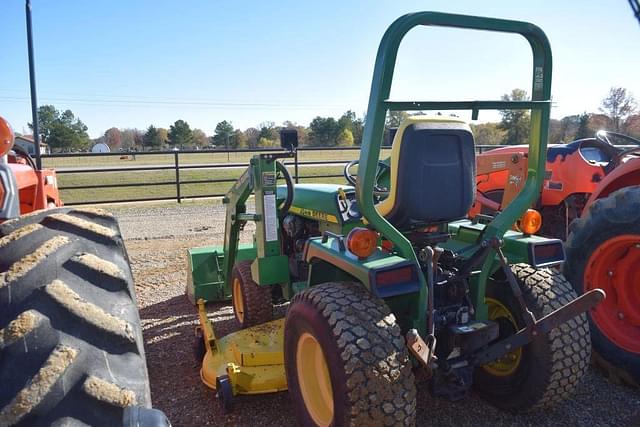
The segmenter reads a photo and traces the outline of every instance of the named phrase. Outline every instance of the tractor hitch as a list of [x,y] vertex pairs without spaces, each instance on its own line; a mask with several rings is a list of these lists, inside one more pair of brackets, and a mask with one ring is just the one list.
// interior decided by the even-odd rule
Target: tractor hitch
[[410,329],[406,335],[407,345],[411,353],[423,366],[426,370],[429,378],[432,374],[432,362],[436,360],[435,352],[436,340],[435,336],[431,334],[427,337],[427,343],[421,337],[416,329]]
[[543,335],[578,315],[594,307],[605,298],[605,292],[599,289],[595,289],[586,293],[560,308],[550,313],[538,320],[532,315],[531,323],[513,335],[487,347],[486,344],[498,338],[498,324],[490,321],[484,322],[475,322],[469,325],[458,325],[450,329],[456,341],[455,346],[460,349],[461,356],[439,361],[435,354],[436,338],[430,334],[425,341],[415,329],[410,329],[406,335],[407,347],[416,360],[425,368],[426,379],[433,379],[431,394],[454,401],[461,399],[471,387],[473,367],[488,364],[529,343],[539,335]]
[[[602,289],[593,289],[538,320],[532,315],[531,323],[513,335],[474,353],[472,352],[498,337],[497,323],[491,322],[474,322],[474,325],[468,326],[464,325],[453,328],[454,336],[458,337],[457,344],[465,355],[473,353],[471,357],[463,356],[446,361],[453,367],[477,366],[492,362],[519,348],[528,344],[538,336],[546,334],[553,329],[598,305],[606,296]],[[426,341],[422,338],[416,329],[410,329],[405,338],[410,352],[425,369],[430,378],[433,374],[433,370],[438,368],[438,359],[435,355],[436,339],[434,335],[428,335]]]
[[515,334],[490,346],[487,348],[475,354],[470,363],[475,366],[486,364],[498,359],[515,350],[527,344],[540,335],[545,334],[571,319],[593,308],[606,297],[605,293],[600,289],[593,289],[560,308],[535,321],[530,325],[522,329]]

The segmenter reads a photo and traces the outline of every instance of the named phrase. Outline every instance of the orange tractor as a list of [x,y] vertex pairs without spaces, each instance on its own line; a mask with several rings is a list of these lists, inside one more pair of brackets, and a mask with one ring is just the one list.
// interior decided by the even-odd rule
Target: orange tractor
[[47,208],[62,206],[58,189],[55,171],[51,169],[38,169],[30,155],[19,146],[14,146],[14,136],[11,128],[7,121],[0,117],[0,221],[18,217],[20,215]]
[[[567,144],[550,145],[547,151],[546,174],[542,190],[535,208],[542,213],[543,223],[540,234],[563,239],[565,243],[566,259],[563,272],[579,294],[598,287],[606,291],[607,298],[590,313],[589,318],[596,362],[622,381],[640,386],[640,140],[616,132],[598,131],[594,137],[577,140]],[[477,175],[478,200],[472,210],[471,215],[491,214],[504,208],[519,191],[527,172],[527,146],[511,146],[488,151],[478,156]]]

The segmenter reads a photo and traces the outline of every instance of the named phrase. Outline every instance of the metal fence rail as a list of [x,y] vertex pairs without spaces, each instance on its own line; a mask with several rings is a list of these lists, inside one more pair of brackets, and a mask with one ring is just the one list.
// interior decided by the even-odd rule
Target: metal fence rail
[[[181,178],[181,172],[206,169],[214,171],[245,168],[249,163],[230,162],[230,154],[253,153],[266,153],[280,149],[243,149],[233,150],[217,149],[215,150],[193,150],[173,151],[98,153],[62,153],[41,155],[43,160],[51,159],[52,163],[57,160],[78,158],[79,161],[93,157],[118,158],[129,156],[139,157],[164,155],[172,157],[172,162],[167,164],[120,167],[103,166],[99,167],[56,167],[60,180],[64,181],[64,175],[73,174],[90,174],[119,173],[140,173],[142,179],[142,172],[165,171],[174,171],[173,179],[150,182],[142,181],[118,183],[100,183],[100,178],[96,178],[95,183],[75,185],[63,185],[58,188],[62,191],[69,192],[81,190],[91,190],[145,187],[174,186],[173,195],[148,197],[98,198],[67,201],[64,205],[96,204],[130,202],[161,201],[175,200],[179,203],[185,199],[192,199],[224,196],[226,192],[221,192],[192,195],[184,195],[184,186],[199,184],[208,184],[233,183],[238,178],[187,179]],[[309,175],[300,172],[300,166],[329,166],[344,165],[349,161],[357,158],[360,147],[300,147],[293,160],[285,163],[285,166],[294,168],[292,176],[296,183],[310,179],[325,178],[337,178],[342,177],[342,173],[333,173]],[[353,155],[349,159],[333,160],[299,160],[299,154],[307,152],[343,152],[353,150]],[[187,163],[181,162],[181,156],[192,155],[205,157],[218,154],[227,154],[228,163]],[[475,146],[478,153],[501,147],[496,145],[488,146]]]

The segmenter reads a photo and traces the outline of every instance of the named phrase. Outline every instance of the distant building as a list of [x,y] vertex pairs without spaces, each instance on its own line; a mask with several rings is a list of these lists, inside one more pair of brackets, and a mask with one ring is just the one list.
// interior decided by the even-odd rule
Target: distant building
[[98,142],[100,143],[96,143],[91,149],[91,153],[109,153],[110,149],[108,145],[102,142]]
[[[35,146],[32,136],[15,136],[15,144],[24,150],[32,156],[35,156]],[[40,154],[49,154],[49,149],[48,144],[40,143]]]

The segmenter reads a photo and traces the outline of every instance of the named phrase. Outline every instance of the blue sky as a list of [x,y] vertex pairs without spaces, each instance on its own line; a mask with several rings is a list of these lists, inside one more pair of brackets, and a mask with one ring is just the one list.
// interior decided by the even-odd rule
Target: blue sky
[[[293,1],[271,2],[262,1],[148,0],[32,0],[39,102],[53,104],[60,109],[70,109],[88,125],[90,135],[95,138],[111,126],[145,128],[151,124],[165,128],[179,118],[211,135],[217,122],[227,119],[242,129],[264,121],[308,123],[315,115],[338,116],[350,108],[360,116],[365,113],[376,50],[384,30],[395,18],[407,12],[430,10],[524,20],[540,25],[551,41],[554,57],[553,97],[556,104],[551,115],[555,117],[595,110],[612,85],[626,87],[640,99],[640,28],[626,0],[571,1],[382,1]],[[528,45],[519,37],[478,32],[420,28],[409,33],[400,49],[392,93],[396,99],[494,99],[518,86],[529,90],[531,60]],[[0,114],[12,123],[16,131],[22,131],[30,119],[30,111],[24,9],[24,0],[1,0],[0,5]],[[479,121],[497,119],[497,113],[483,113]]]

